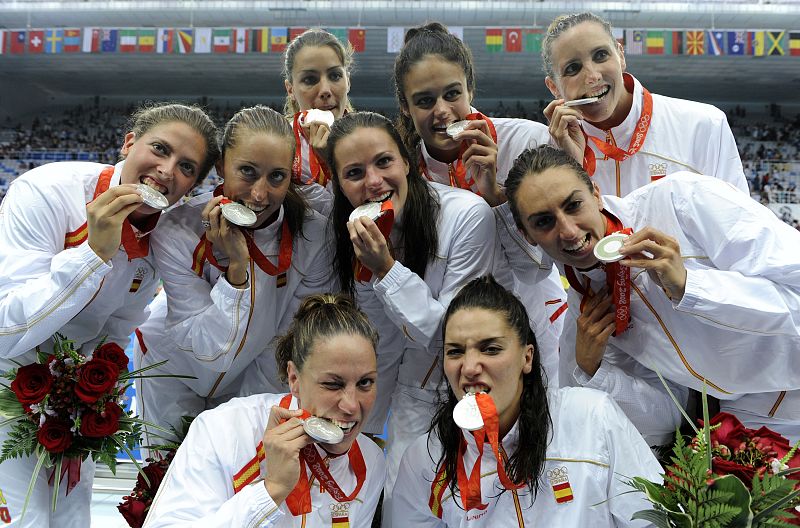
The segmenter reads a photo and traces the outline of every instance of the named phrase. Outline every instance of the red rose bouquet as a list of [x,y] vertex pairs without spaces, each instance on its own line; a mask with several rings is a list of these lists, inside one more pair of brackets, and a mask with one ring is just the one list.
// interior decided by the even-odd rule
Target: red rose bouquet
[[658,484],[636,476],[628,482],[634,488],[645,493],[654,508],[636,513],[632,518],[646,520],[659,528],[695,528],[730,527],[755,528],[800,526],[800,441],[792,448],[786,438],[765,427],[756,430],[748,429],[733,415],[721,412],[709,421],[706,401],[703,393],[704,417],[700,429],[695,428],[696,434],[688,444],[681,435],[677,436],[670,463],[665,467],[664,484]]
[[[49,479],[55,489],[53,504],[55,510],[59,484],[66,473],[66,494],[79,482],[81,462],[90,456],[94,461],[105,463],[114,473],[116,469],[116,454],[120,450],[126,453],[141,472],[141,468],[131,452],[140,439],[142,425],[155,426],[139,419],[123,409],[125,390],[146,370],[160,366],[164,362],[132,372],[127,371],[128,359],[122,348],[114,343],[102,343],[95,349],[91,360],[78,352],[72,342],[56,333],[54,349],[51,355],[39,353],[38,362],[2,373],[0,377],[10,380],[10,386],[0,382],[0,426],[11,426],[8,437],[0,451],[0,463],[8,459],[32,455],[37,461],[29,491],[43,465],[53,469]],[[29,502],[26,498],[23,515]]]

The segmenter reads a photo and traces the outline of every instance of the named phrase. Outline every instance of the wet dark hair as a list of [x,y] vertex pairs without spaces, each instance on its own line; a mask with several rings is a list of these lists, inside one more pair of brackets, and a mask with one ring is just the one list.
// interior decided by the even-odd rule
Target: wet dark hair
[[[295,151],[295,142],[293,132],[290,124],[280,113],[264,105],[255,106],[241,109],[231,118],[225,126],[220,137],[219,142],[221,152],[220,159],[224,162],[225,153],[236,145],[241,135],[247,131],[251,133],[262,133],[276,136],[285,140],[291,151],[293,160]],[[285,217],[292,235],[302,234],[303,223],[310,210],[304,198],[294,182],[290,182],[283,204]],[[287,177],[291,177],[290,173]]]
[[[498,284],[492,276],[488,275],[473,280],[463,287],[451,301],[443,319],[443,340],[446,335],[448,322],[453,315],[462,310],[469,309],[486,310],[500,315],[514,332],[522,345],[533,345],[534,349],[531,372],[522,375],[523,384],[518,421],[518,437],[517,450],[509,456],[505,466],[506,472],[512,483],[526,482],[534,500],[538,491],[538,481],[544,469],[547,445],[552,427],[538,346],[524,306],[515,295]],[[458,400],[449,385],[447,394],[439,403],[431,423],[430,434],[436,434],[442,446],[442,454],[436,463],[438,468],[445,467],[444,475],[449,479],[450,492],[455,496],[459,493],[456,472],[459,445],[462,438],[462,430],[453,422],[452,413]]]
[[[295,37],[289,44],[284,53],[284,61],[282,73],[285,80],[292,84],[292,72],[297,53],[306,46],[319,47],[330,47],[336,54],[348,78],[352,72],[354,51],[349,41],[346,46],[334,35],[320,28],[312,28]],[[284,115],[291,116],[300,111],[296,101],[288,93],[284,105]],[[353,110],[348,98],[347,111]]]
[[[217,127],[211,119],[200,107],[168,102],[148,102],[142,106],[129,118],[127,130],[134,133],[136,138],[139,138],[152,129],[162,124],[173,122],[178,122],[186,124],[203,137],[206,145],[206,154],[202,164],[198,169],[196,183],[201,182],[207,175],[218,159],[220,154],[217,143]],[[124,160],[124,155],[119,157]]]
[[[404,92],[404,80],[411,68],[428,56],[437,56],[444,60],[459,65],[463,71],[467,82],[466,89],[473,95],[475,91],[475,77],[473,59],[470,49],[457,37],[449,33],[448,29],[442,24],[438,22],[433,22],[409,29],[406,33],[403,47],[395,60],[393,77],[395,86],[395,94],[401,109],[409,107]],[[412,119],[400,111],[397,122],[397,128],[408,150],[414,152],[420,140]]]
[[555,75],[553,68],[552,55],[554,42],[566,31],[584,22],[594,22],[600,24],[608,35],[616,50],[616,40],[613,35],[610,23],[595,14],[588,12],[581,13],[562,15],[554,19],[548,27],[542,42],[542,49],[541,53],[543,70],[546,75],[554,79]]
[[362,336],[373,345],[373,350],[377,349],[379,335],[364,313],[357,308],[352,298],[342,294],[315,294],[305,298],[296,312],[287,332],[276,339],[275,354],[280,378],[285,384],[288,380],[288,362],[292,361],[298,370],[302,370],[317,341],[343,334]]
[[580,164],[564,151],[548,145],[540,145],[535,148],[525,150],[518,156],[508,174],[505,184],[505,190],[511,212],[518,227],[524,231],[523,222],[519,215],[519,208],[517,202],[517,194],[522,181],[529,175],[536,175],[553,168],[563,167],[572,168],[590,191],[594,193],[594,186],[590,177]]
[[[346,225],[354,208],[341,190],[339,183],[339,168],[336,164],[335,155],[336,147],[340,141],[360,128],[372,128],[382,130],[388,134],[396,145],[402,158],[408,163],[409,169],[407,176],[408,194],[403,208],[400,240],[399,245],[405,248],[402,255],[395,255],[395,258],[424,280],[426,265],[435,259],[438,248],[438,233],[437,228],[440,204],[434,190],[419,173],[418,168],[411,158],[396,129],[386,117],[372,112],[354,112],[346,115],[335,121],[328,136],[327,149],[328,163],[333,175],[334,201],[332,210],[329,217],[329,226],[335,238],[334,270],[339,279],[342,290],[352,294],[354,290],[353,268],[355,260],[355,255]],[[408,245],[408,241],[413,241],[414,251]]]

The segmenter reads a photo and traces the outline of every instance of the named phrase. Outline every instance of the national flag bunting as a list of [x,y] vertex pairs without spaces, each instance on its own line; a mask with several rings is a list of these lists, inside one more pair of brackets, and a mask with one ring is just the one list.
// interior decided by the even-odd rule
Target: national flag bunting
[[349,41],[348,42],[347,28],[340,28],[333,27],[325,29],[334,36],[345,46],[347,46]]
[[640,55],[644,53],[645,35],[643,31],[637,30],[626,30],[626,41],[625,50],[627,55]]
[[672,55],[681,55],[684,51],[683,45],[684,39],[683,40],[684,35],[683,31],[667,31],[665,34],[665,54]]
[[729,31],[727,34],[727,42],[726,49],[727,55],[742,56],[746,54],[747,40],[747,36],[745,31]]
[[194,49],[194,53],[198,54],[207,53],[211,53],[212,41],[212,28],[208,27],[201,28],[195,28]]
[[748,38],[747,45],[748,55],[757,56],[765,56],[765,31],[748,31]]
[[288,27],[272,27],[271,30],[270,40],[271,44],[270,49],[273,52],[283,52],[287,46],[288,34]]
[[624,46],[625,46],[625,34],[624,29],[620,28],[612,28],[612,35],[616,42]]
[[665,40],[664,31],[648,31],[646,38],[646,50],[648,55],[663,55],[665,52]]
[[212,47],[214,53],[228,53],[231,49],[231,29],[213,29],[212,38]]
[[154,53],[156,46],[156,29],[140,29],[138,33],[138,49],[140,53]]
[[366,34],[366,30],[363,28],[350,28],[348,31],[348,39],[354,51],[359,53],[365,51],[366,44],[365,42]]
[[720,31],[707,31],[707,54],[715,56],[723,55],[725,50],[724,32]]
[[399,53],[403,45],[405,33],[405,27],[392,26],[387,28],[387,53]]
[[43,30],[32,30],[29,32],[28,47],[28,52],[34,54],[39,54],[44,51],[45,35]]
[[541,46],[544,35],[543,30],[539,29],[526,29],[524,32],[524,48],[526,53],[541,53]]
[[158,28],[157,39],[156,52],[160,54],[169,54],[174,52],[175,30],[170,28]]
[[117,52],[118,30],[114,29],[103,29],[101,35],[101,52]]
[[5,43],[6,31],[4,30],[0,30],[0,54],[4,54],[6,52]]
[[10,42],[9,49],[10,53],[15,54],[20,54],[24,53],[25,48],[25,44],[27,39],[26,31],[11,31],[9,40]]
[[767,41],[767,55],[772,56],[780,56],[784,55],[786,46],[785,41],[786,31],[766,31]]
[[522,51],[522,41],[521,28],[507,28],[505,31],[505,51],[511,53],[518,53]]
[[119,51],[123,53],[130,53],[136,51],[137,37],[137,30],[133,29],[120,29],[119,47]]
[[789,42],[790,56],[800,56],[800,32],[789,32]]
[[686,55],[704,55],[704,31],[699,30],[686,31]]
[[269,29],[265,27],[260,28],[255,28],[250,31],[251,40],[250,51],[258,53],[268,53],[269,49]]
[[246,53],[249,51],[250,39],[250,30],[246,28],[235,28],[233,31],[233,48],[236,54]]
[[82,43],[81,36],[81,29],[65,29],[63,33],[63,51],[66,53],[71,53],[80,52]]
[[463,30],[463,26],[448,26],[448,32],[452,35],[456,37],[463,42],[464,41]]
[[485,35],[486,51],[492,53],[501,52],[503,48],[503,30],[500,28],[487,28],[485,31]]
[[308,28],[302,27],[291,27],[293,28],[289,28],[289,37],[288,41],[290,42],[292,41],[297,37],[303,34],[307,29]]
[[45,53],[52,54],[63,52],[63,30],[57,29],[46,29],[45,44]]
[[177,52],[180,54],[185,54],[192,53],[193,48],[194,36],[194,29],[176,29],[177,37],[176,41],[177,45]]

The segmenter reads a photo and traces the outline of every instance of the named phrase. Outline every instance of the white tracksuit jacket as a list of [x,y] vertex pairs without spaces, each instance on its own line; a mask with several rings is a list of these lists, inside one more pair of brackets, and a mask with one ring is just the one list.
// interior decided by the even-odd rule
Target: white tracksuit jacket
[[[385,474],[385,462],[381,449],[364,435],[356,438],[366,465],[366,477],[358,496],[350,503],[336,503],[329,493],[321,492],[319,484],[308,469],[312,507],[311,513],[294,517],[284,503],[277,505],[269,495],[263,482],[266,472],[265,457],[257,456],[257,448],[262,441],[271,407],[278,404],[284,395],[259,394],[244,398],[236,398],[212,410],[204,412],[193,422],[188,435],[176,454],[155,498],[144,526],[148,528],[167,527],[218,527],[287,528],[291,527],[330,528],[332,512],[340,515],[346,511],[351,528],[369,527],[382,490]],[[328,469],[344,493],[350,494],[356,485],[356,477],[351,469],[347,455],[329,459]],[[260,475],[238,492],[234,493],[234,479],[242,477],[242,468],[257,464]],[[297,410],[297,401],[293,398],[289,408]],[[318,448],[322,457],[327,454]]]
[[[650,525],[642,521],[630,521],[632,513],[652,508],[641,493],[626,493],[633,489],[625,484],[625,477],[641,476],[655,482],[661,482],[661,467],[642,438],[611,398],[596,391],[577,388],[563,388],[548,392],[548,403],[553,424],[552,438],[548,445],[544,470],[539,482],[538,494],[534,503],[528,488],[500,493],[503,488],[497,474],[497,461],[488,442],[484,445],[481,475],[482,501],[489,506],[484,510],[463,511],[460,495],[455,497],[446,488],[438,501],[431,488],[437,474],[436,463],[441,455],[441,445],[435,434],[418,438],[405,453],[392,500],[392,518],[395,526],[412,526],[416,528],[479,528],[541,526],[565,528],[608,527],[641,527]],[[518,421],[501,441],[502,448],[509,456],[525,446],[519,445]],[[467,444],[464,462],[466,473],[470,474],[477,458],[477,447],[472,434],[464,434]],[[557,503],[552,485],[562,484],[567,481],[573,500]],[[433,513],[431,507],[442,512],[440,516]]]
[[[201,212],[213,193],[204,193],[166,214],[159,229],[154,232],[152,244],[157,266],[163,277],[168,309],[165,314],[162,300],[156,299],[152,318],[138,329],[147,351],[144,355],[138,342],[135,360],[143,366],[169,359],[157,372],[196,376],[197,380],[160,378],[140,380],[145,415],[154,423],[175,425],[182,414],[192,414],[235,397],[270,391],[279,392],[285,388],[279,381],[272,340],[287,329],[300,302],[306,295],[334,291],[331,268],[325,244],[325,219],[311,210],[303,226],[303,236],[294,236],[292,260],[284,285],[280,286],[276,277],[267,274],[250,261],[248,288],[238,290],[229,284],[221,271],[206,261],[200,276],[193,271],[193,256],[202,234]],[[271,225],[254,231],[256,244],[273,264],[277,264],[283,209]],[[215,250],[220,265],[228,262]]]
[[[800,439],[800,409],[795,392],[782,393],[800,389],[800,321],[800,234],[747,195],[713,178],[682,171],[623,197],[603,196],[604,207],[628,227],[639,230],[649,225],[677,239],[687,272],[685,294],[679,302],[672,302],[644,270],[632,268],[631,325],[621,337],[610,337],[602,364],[591,380],[575,364],[575,338],[580,294],[570,289],[568,316],[561,342],[561,384],[580,384],[609,392],[649,441],[672,433],[680,419],[653,368],[675,384],[701,391],[703,377],[708,381],[708,393],[722,400],[722,409],[742,416],[751,425],[781,426],[778,431]],[[600,267],[585,274],[592,279],[591,288],[595,292],[605,281],[605,272]]]
[[[107,264],[88,246],[86,227],[86,204],[93,199],[99,175],[108,166],[86,162],[61,162],[40,166],[14,180],[0,208],[0,372],[17,366],[11,360],[24,364],[36,362],[36,347],[47,353],[53,349],[52,335],[57,332],[74,341],[83,354],[90,355],[102,338],[126,347],[133,329],[146,318],[147,303],[152,299],[158,279],[151,255],[130,261],[122,247]],[[60,496],[56,513],[51,513],[50,500],[52,489],[47,482],[49,471],[40,472],[24,521],[24,526],[38,527],[47,526],[88,527],[94,464],[88,459],[82,464],[81,481],[68,497]],[[12,521],[19,520],[27,489],[35,464],[35,459],[13,459],[0,465],[0,490],[8,504]],[[124,161],[115,166],[110,186],[118,185]],[[5,440],[7,428],[0,431],[0,442]]]
[[[558,271],[540,248],[530,245],[514,223],[508,203],[493,208],[496,218],[498,250],[493,273],[504,286],[531,301],[526,304],[541,353],[542,365],[551,384],[558,383],[558,339],[562,330],[564,307],[566,296]],[[523,119],[491,117],[495,127],[498,147],[496,181],[502,188],[515,160],[524,150],[548,143],[550,139],[547,127],[540,123]],[[425,163],[428,177],[440,184],[450,185],[449,164],[438,161],[429,154],[425,144],[420,142],[420,153]],[[525,295],[521,290],[530,290]],[[540,297],[534,303],[534,296]],[[513,277],[508,276],[509,269]],[[538,310],[541,305],[545,310]],[[478,111],[472,107],[473,113]]]

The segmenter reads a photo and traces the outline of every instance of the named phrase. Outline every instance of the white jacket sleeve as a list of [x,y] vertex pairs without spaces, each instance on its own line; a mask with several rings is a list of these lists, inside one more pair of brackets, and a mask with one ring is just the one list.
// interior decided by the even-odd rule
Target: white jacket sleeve
[[[609,394],[650,445],[661,445],[670,440],[671,436],[681,424],[682,416],[657,374],[609,343],[600,366],[593,376],[588,376],[575,362],[576,322],[570,306],[561,339],[561,350],[559,370],[562,374],[561,378],[562,384],[592,388]],[[667,385],[684,408],[688,400],[688,388],[676,384],[667,380]]]
[[80,312],[101,287],[103,277],[113,269],[96,255],[86,242],[75,248],[64,249],[64,238],[69,231],[68,220],[62,208],[25,179],[20,179],[11,186],[0,208],[0,357],[11,358],[20,355],[43,342]]
[[406,526],[418,528],[447,528],[443,520],[433,515],[429,505],[431,493],[431,483],[436,476],[428,468],[432,463],[426,448],[427,442],[415,441],[406,451],[402,459],[397,480],[393,489],[391,504],[391,526]]
[[710,181],[697,185],[694,194],[680,198],[676,206],[676,213],[686,236],[701,246],[713,267],[687,266],[687,281],[684,295],[675,309],[696,316],[700,322],[736,332],[764,335],[800,336],[800,320],[797,316],[800,311],[800,232],[778,220],[773,213],[747,196]]
[[213,439],[219,435],[208,430],[214,424],[207,424],[199,418],[192,425],[185,440],[176,454],[152,504],[144,526],[148,528],[175,527],[219,528],[238,527],[253,527],[266,528],[275,526],[284,515],[266,491],[263,481],[259,479],[232,496],[232,482],[224,471],[226,464],[222,461],[232,446],[216,446]]
[[[476,202],[474,206],[451,220],[456,231],[448,247],[439,247],[437,258],[446,259],[444,276],[439,294],[435,297],[424,280],[397,261],[383,279],[374,281],[374,289],[394,323],[401,328],[418,344],[428,347],[439,331],[440,323],[452,297],[469,281],[490,272],[492,268],[495,242],[495,223],[491,210],[485,202]],[[406,251],[413,251],[413,241],[406,241]]]
[[603,423],[606,437],[606,445],[609,449],[609,460],[613,473],[609,473],[607,493],[610,512],[616,520],[615,526],[645,527],[653,525],[644,521],[631,521],[632,515],[638,511],[651,509],[652,505],[641,492],[631,493],[632,488],[626,484],[627,480],[635,476],[643,477],[653,482],[661,483],[663,470],[645,441],[612,400],[603,398],[597,406],[598,423]]
[[716,166],[714,171],[705,173],[728,182],[745,193],[749,197],[750,192],[744,172],[743,166],[734,137],[724,113],[720,111],[721,117],[719,125],[717,128],[719,136],[716,138],[709,138],[709,144],[715,139],[718,141],[718,158],[714,161]]
[[228,369],[244,336],[250,307],[250,287],[239,289],[232,287],[222,275],[214,285],[192,272],[192,254],[199,240],[191,235],[191,231],[164,229],[153,234],[152,247],[157,266],[162,275],[168,300],[167,331],[180,348],[191,351],[208,369],[223,372]]

